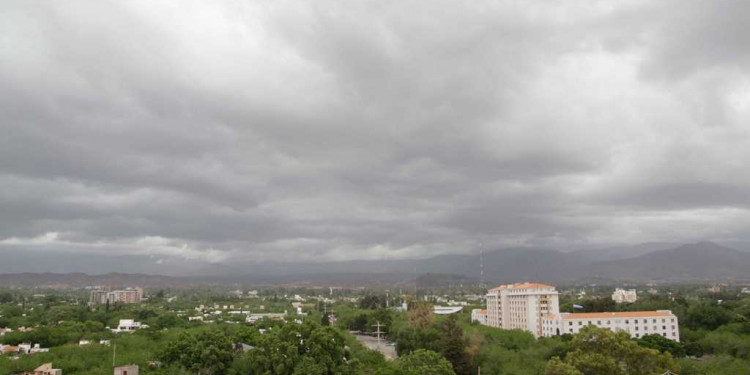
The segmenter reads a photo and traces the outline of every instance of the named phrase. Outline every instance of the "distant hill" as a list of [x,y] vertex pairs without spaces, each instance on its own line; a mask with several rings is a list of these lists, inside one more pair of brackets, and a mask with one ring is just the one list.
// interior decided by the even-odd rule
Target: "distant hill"
[[[153,274],[166,270],[173,274],[186,269],[189,273],[174,277],[133,274],[122,272],[91,276],[80,273],[23,273],[11,275],[0,275],[0,285],[15,285],[24,286],[57,284],[75,286],[102,285],[140,285],[152,287],[182,287],[200,284],[247,285],[295,285],[379,286],[413,283],[417,275],[433,274],[438,275],[449,284],[478,282],[480,278],[480,258],[478,254],[441,255],[423,259],[388,260],[366,260],[342,262],[233,264],[229,266],[210,264],[204,267],[194,262],[188,263],[171,260],[157,263],[151,258],[132,259],[111,257],[96,260],[96,264],[105,265],[104,260],[121,260],[120,267],[128,263],[130,268]],[[533,248],[512,248],[486,252],[484,256],[484,278],[487,284],[527,281],[562,283],[584,280],[615,281],[649,281],[658,280],[678,282],[734,279],[750,280],[750,252],[744,252],[709,242],[702,242],[663,249],[657,249],[667,244],[647,244],[627,248],[579,251],[565,253],[553,250]],[[18,258],[14,262],[19,268],[23,265]],[[6,268],[0,266],[0,272],[8,272]],[[148,267],[137,267],[143,261]]]
[[156,288],[181,288],[196,285],[188,280],[167,276],[136,274],[110,273],[103,275],[90,275],[82,273],[18,273],[16,274],[0,274],[0,285],[4,286],[19,287],[38,287],[61,288],[80,288],[90,286],[101,286],[117,288],[120,287],[134,287],[138,286]]
[[750,253],[740,251],[708,242],[702,242],[680,246],[672,249],[653,252],[634,258],[594,263],[584,273],[591,276],[604,276],[615,279],[683,281],[690,280],[750,279]]
[[673,249],[681,244],[662,242],[650,242],[635,245],[611,247],[599,249],[585,250],[576,251],[572,253],[585,258],[593,262],[596,261],[604,261],[624,259],[633,258],[661,250]]

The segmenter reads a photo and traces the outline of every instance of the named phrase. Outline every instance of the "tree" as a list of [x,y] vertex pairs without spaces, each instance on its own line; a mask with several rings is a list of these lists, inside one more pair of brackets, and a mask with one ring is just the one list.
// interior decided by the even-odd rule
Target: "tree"
[[469,359],[466,349],[467,343],[464,337],[462,328],[457,324],[457,318],[455,314],[450,314],[446,320],[442,322],[440,326],[441,338],[441,354],[450,362],[455,373],[459,375],[468,375],[471,371]]
[[168,364],[177,364],[189,370],[198,375],[220,375],[225,373],[233,359],[233,343],[225,334],[217,330],[205,330],[196,334],[184,333],[175,341],[168,344],[161,357],[164,362]]
[[428,326],[433,324],[435,320],[433,304],[425,302],[411,302],[408,309],[410,323],[419,328],[424,328]]
[[584,312],[598,312],[617,311],[617,306],[615,302],[610,298],[593,298],[581,302]]
[[329,326],[330,324],[329,315],[326,311],[326,313],[323,313],[321,319],[321,325],[325,326]]
[[451,363],[436,352],[421,349],[407,355],[399,358],[395,361],[395,367],[402,375],[455,375]]
[[583,375],[583,373],[570,364],[561,361],[559,357],[553,357],[548,363],[545,370],[544,375]]
[[685,325],[690,328],[697,329],[702,328],[710,330],[713,330],[725,324],[729,323],[732,317],[730,313],[715,303],[698,303],[696,304],[692,304],[688,309],[686,314]]
[[13,301],[13,297],[11,293],[9,292],[2,292],[4,293],[0,293],[0,303],[8,303]]
[[350,324],[349,329],[355,330],[358,331],[363,331],[367,330],[368,322],[368,316],[365,314],[359,314],[354,318]]
[[372,309],[385,308],[386,304],[386,297],[383,295],[367,295],[360,300],[360,309]]
[[669,353],[661,353],[657,350],[641,347],[625,332],[614,333],[607,329],[591,326],[587,326],[574,336],[571,345],[573,350],[565,356],[564,367],[559,360],[550,360],[547,365],[545,375],[568,375],[575,374],[574,369],[585,375],[643,375],[662,374],[668,370],[675,371],[679,369]]
[[686,355],[686,351],[682,344],[657,334],[648,334],[650,335],[645,335],[641,338],[637,340],[638,344],[643,347],[659,350],[661,353],[667,352],[671,353],[675,357],[683,357]]

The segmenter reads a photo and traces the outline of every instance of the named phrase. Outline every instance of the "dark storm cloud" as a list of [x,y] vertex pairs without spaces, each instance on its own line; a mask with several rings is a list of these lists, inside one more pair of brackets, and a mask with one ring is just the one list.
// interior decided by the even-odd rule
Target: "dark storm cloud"
[[712,239],[746,244],[750,180],[744,170],[750,155],[750,100],[748,6],[741,1],[636,3],[568,2],[438,4],[413,1],[341,3],[225,2],[210,4],[175,2],[83,2],[60,4],[12,0],[0,6],[0,252],[26,248],[48,252],[170,255],[212,261],[333,259],[403,257],[475,250],[477,243],[572,248],[649,241]]

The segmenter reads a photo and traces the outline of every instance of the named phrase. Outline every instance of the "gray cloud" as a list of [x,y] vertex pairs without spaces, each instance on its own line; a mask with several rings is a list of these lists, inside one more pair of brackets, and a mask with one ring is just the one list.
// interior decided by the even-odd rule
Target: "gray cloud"
[[0,9],[0,252],[22,249],[49,252],[178,256],[224,263],[240,261],[417,257],[440,253],[475,251],[477,244],[545,246],[566,249],[639,242],[713,240],[747,244],[750,143],[749,6],[740,0],[714,2],[686,1],[619,3],[566,2],[441,4],[418,2],[339,3],[225,2],[206,4],[95,1],[60,4],[7,0]]

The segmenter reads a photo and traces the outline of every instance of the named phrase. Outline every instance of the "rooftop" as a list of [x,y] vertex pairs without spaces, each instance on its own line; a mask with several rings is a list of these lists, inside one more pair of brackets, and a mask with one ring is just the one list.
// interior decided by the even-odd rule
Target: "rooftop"
[[539,283],[533,283],[528,282],[524,283],[518,283],[503,285],[501,285],[495,288],[491,289],[491,291],[501,290],[508,289],[554,289],[555,287],[550,285]]
[[657,311],[644,311],[622,312],[612,312],[590,313],[560,313],[564,319],[579,319],[602,318],[635,318],[642,317],[665,316],[675,316],[670,310],[659,310]]

